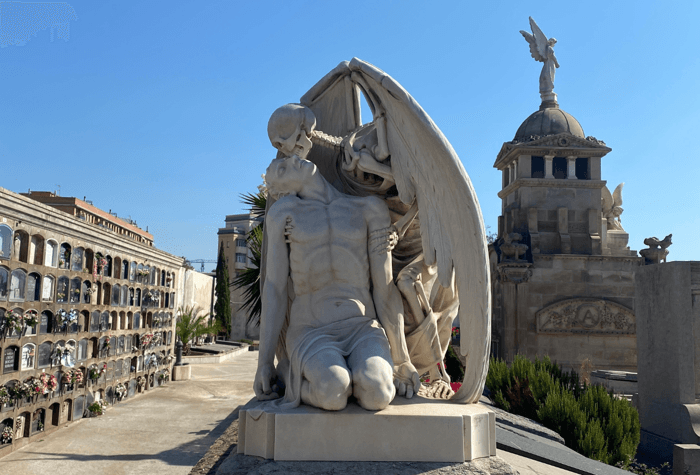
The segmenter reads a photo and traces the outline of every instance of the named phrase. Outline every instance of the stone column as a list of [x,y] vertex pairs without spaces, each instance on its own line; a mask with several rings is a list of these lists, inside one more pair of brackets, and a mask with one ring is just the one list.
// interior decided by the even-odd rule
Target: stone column
[[545,161],[545,179],[554,179],[553,172],[553,161],[554,155],[547,155],[544,157]]
[[640,451],[669,460],[672,456],[674,444],[700,444],[700,435],[697,431],[700,424],[700,400],[698,396],[700,388],[700,261],[677,261],[668,263],[639,267],[635,274],[635,311],[637,330],[639,409],[641,432]]
[[576,174],[576,157],[574,156],[568,156],[567,159],[568,164],[568,168],[567,179],[577,179]]

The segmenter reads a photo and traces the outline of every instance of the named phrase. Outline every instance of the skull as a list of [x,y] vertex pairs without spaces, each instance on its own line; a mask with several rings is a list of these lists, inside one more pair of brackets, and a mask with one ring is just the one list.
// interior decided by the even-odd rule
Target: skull
[[272,115],[268,123],[268,135],[273,146],[281,152],[287,157],[295,155],[304,160],[311,149],[312,144],[310,136],[314,129],[316,124],[316,119],[312,111],[307,107],[300,104],[288,104],[277,109]]

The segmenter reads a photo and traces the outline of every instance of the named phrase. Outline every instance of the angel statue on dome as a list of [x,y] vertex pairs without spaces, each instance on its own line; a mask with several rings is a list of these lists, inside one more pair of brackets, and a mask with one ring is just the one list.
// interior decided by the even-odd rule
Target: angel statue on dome
[[539,89],[542,100],[556,102],[556,94],[553,93],[554,85],[555,72],[559,65],[554,54],[553,46],[558,42],[555,38],[548,39],[533,19],[529,17],[532,34],[520,29],[520,32],[529,44],[531,55],[535,60],[544,63],[539,80]]

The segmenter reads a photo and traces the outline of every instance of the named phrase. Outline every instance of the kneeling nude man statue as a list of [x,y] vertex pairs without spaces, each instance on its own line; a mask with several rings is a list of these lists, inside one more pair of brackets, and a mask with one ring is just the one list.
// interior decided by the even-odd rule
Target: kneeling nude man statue
[[[270,195],[285,195],[270,207],[265,220],[265,252],[259,363],[254,385],[258,400],[279,398],[273,384],[279,370],[286,386],[285,398],[281,406],[293,407],[303,403],[328,410],[343,410],[352,394],[366,410],[380,410],[388,406],[396,394],[410,398],[420,387],[419,376],[409,359],[403,332],[403,306],[400,294],[392,280],[391,250],[397,241],[386,204],[380,198],[351,196],[340,193],[324,179],[315,165],[304,158],[308,150],[294,150],[287,157],[273,160],[266,173],[266,181]],[[281,335],[289,359],[274,367],[275,352]],[[290,292],[293,296],[292,305],[288,308]],[[288,327],[282,333],[288,313]]]

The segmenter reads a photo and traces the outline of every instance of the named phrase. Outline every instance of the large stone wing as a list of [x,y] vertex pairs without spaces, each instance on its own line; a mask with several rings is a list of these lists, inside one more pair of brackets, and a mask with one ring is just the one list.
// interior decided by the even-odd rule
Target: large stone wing
[[[361,125],[360,106],[360,92],[357,86],[351,81],[349,65],[349,61],[343,61],[319,81],[301,98],[300,103],[310,108],[315,114],[317,121],[317,129],[327,134],[338,137],[344,137]],[[342,192],[342,186],[337,167],[337,152],[325,147],[313,146],[307,158],[316,164],[323,176],[338,189]]]
[[529,17],[530,26],[534,37],[538,53],[541,58],[542,59],[536,58],[539,61],[545,61],[547,57],[547,50],[548,40],[542,31],[531,17]]
[[624,184],[624,182],[618,185],[613,192],[612,197],[613,197],[614,205],[615,207],[619,207],[623,204],[622,197],[622,192]]
[[439,282],[445,287],[456,284],[460,302],[459,315],[461,339],[461,354],[466,357],[465,379],[460,389],[453,398],[459,402],[476,403],[482,393],[488,368],[491,332],[491,320],[488,254],[482,214],[473,186],[459,158],[446,138],[421,107],[395,80],[379,69],[356,58],[349,63],[353,81],[363,89],[371,108],[381,107],[385,111],[388,147],[391,155],[391,166],[399,196],[403,203],[410,204],[415,198],[418,203],[423,251],[426,265],[437,264]]
[[537,46],[537,41],[533,35],[521,29],[520,32],[527,41],[529,45],[530,49],[531,55],[536,61],[544,62],[546,60],[540,53]]

